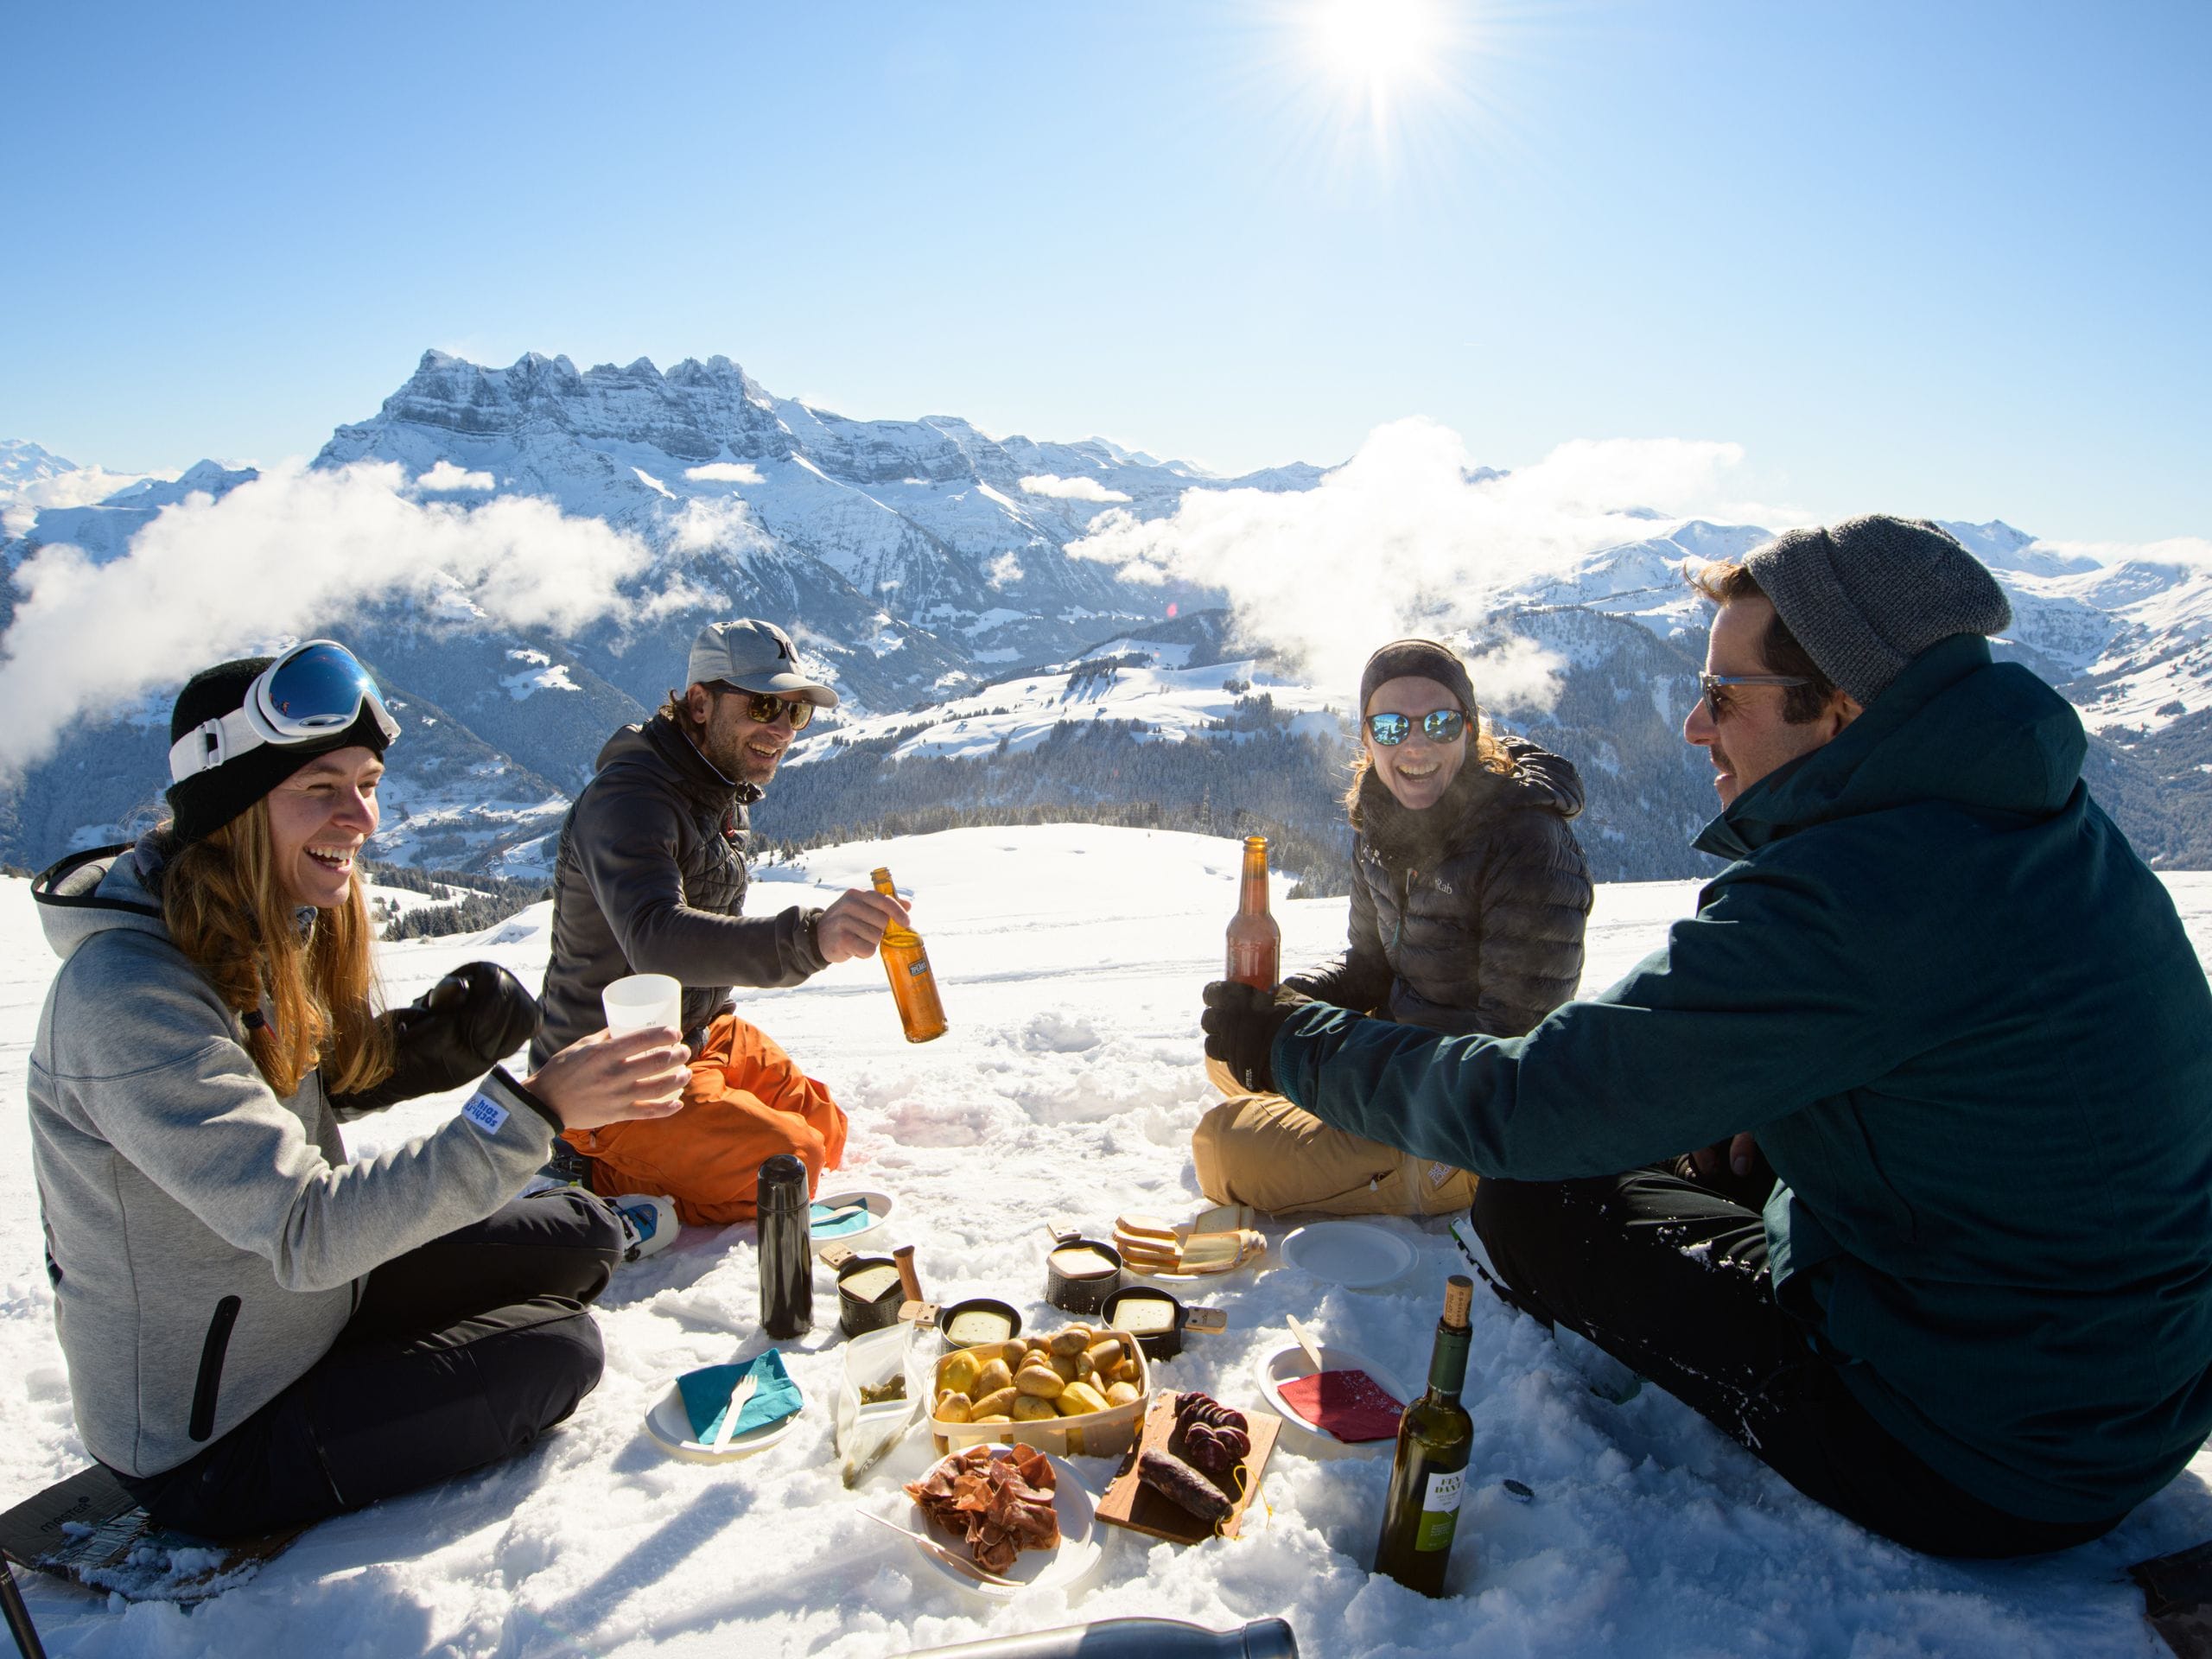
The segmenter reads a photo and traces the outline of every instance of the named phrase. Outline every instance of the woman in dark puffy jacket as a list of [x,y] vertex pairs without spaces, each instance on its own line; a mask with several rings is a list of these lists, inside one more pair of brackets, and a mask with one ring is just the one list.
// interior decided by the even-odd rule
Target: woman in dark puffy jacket
[[[1522,740],[1500,741],[1480,730],[1471,683],[1459,657],[1435,641],[1403,639],[1376,651],[1361,677],[1362,747],[1347,802],[1356,836],[1347,954],[1334,968],[1285,982],[1313,999],[1445,1033],[1519,1036],[1574,994],[1582,970],[1585,926],[1593,895],[1586,861],[1567,823],[1582,809],[1582,786],[1572,764]],[[1192,1146],[1201,1187],[1214,1202],[1242,1202],[1271,1213],[1433,1214],[1466,1207],[1476,1177],[1332,1128],[1277,1095],[1247,1095],[1217,1062],[1208,1071],[1229,1098],[1201,1120]]]

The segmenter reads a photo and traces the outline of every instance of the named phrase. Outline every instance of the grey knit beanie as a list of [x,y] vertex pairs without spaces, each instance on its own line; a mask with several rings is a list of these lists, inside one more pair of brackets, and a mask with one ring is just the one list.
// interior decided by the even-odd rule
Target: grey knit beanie
[[1825,674],[1862,705],[1871,704],[1912,658],[1942,639],[1961,633],[1993,635],[2012,622],[2009,601],[1991,573],[1953,537],[1929,521],[1871,513],[1829,526],[1789,531],[1747,555],[1744,568],[1773,604],[1782,620]]

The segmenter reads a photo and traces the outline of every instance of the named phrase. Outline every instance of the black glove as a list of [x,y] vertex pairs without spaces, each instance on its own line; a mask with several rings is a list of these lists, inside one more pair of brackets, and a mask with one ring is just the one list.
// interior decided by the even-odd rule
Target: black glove
[[1284,986],[1271,994],[1236,982],[1217,982],[1205,986],[1204,996],[1206,1010],[1201,1020],[1206,1057],[1222,1062],[1243,1087],[1254,1092],[1271,1092],[1275,1089],[1271,1060],[1272,1044],[1282,1024],[1313,999]]
[[393,1030],[396,1049],[394,1071],[385,1080],[355,1094],[332,1096],[333,1109],[344,1116],[381,1109],[398,1102],[454,1088],[483,1076],[499,1061],[536,1034],[543,1018],[536,998],[511,971],[490,962],[474,962],[456,969],[410,1004],[385,1015]]

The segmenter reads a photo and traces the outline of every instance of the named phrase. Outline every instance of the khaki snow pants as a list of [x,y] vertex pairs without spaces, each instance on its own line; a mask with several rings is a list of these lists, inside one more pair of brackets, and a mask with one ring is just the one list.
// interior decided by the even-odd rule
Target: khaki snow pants
[[1213,1203],[1244,1203],[1269,1214],[1427,1216],[1465,1210],[1471,1202],[1478,1179],[1473,1173],[1408,1154],[1387,1146],[1337,1129],[1279,1095],[1246,1093],[1219,1061],[1207,1060],[1208,1077],[1228,1097],[1203,1117],[1192,1137],[1192,1154],[1202,1192]]

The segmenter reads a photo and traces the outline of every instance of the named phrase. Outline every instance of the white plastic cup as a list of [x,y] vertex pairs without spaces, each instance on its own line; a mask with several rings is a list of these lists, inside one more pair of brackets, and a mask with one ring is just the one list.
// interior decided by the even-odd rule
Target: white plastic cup
[[681,1033],[682,985],[674,976],[658,974],[632,975],[611,982],[602,990],[602,1003],[609,1032],[618,1034],[627,1031],[659,1027]]

